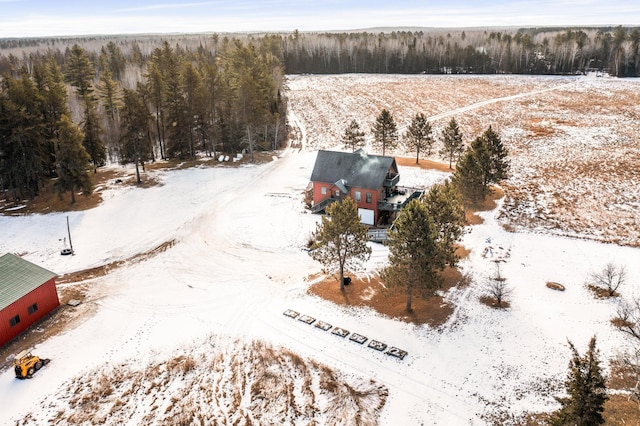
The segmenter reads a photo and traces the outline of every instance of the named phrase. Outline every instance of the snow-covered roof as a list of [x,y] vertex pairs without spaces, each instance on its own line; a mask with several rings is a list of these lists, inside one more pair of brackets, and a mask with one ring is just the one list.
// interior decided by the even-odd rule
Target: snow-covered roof
[[393,157],[366,154],[363,150],[359,150],[353,153],[333,151],[319,150],[311,177],[311,181],[316,182],[335,183],[342,180],[347,182],[348,186],[354,188],[377,189],[381,188],[389,170],[397,171],[396,161]]
[[50,271],[10,253],[8,253],[0,257],[0,310],[4,309],[41,285],[58,275]]

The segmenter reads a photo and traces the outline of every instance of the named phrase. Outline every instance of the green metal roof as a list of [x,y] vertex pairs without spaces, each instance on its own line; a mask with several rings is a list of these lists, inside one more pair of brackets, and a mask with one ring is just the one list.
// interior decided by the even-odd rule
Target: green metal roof
[[12,254],[8,253],[0,257],[0,310],[4,309],[25,295],[34,290],[52,278],[58,275],[50,271]]

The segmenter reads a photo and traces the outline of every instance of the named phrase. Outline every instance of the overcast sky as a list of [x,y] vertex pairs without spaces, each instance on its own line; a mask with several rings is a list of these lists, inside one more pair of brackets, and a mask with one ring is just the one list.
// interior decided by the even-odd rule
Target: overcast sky
[[383,0],[244,0],[222,1],[122,0],[99,1],[91,0],[0,0],[0,37],[52,36],[56,35],[189,32],[278,31],[308,31],[349,30],[376,27],[480,27],[513,26],[640,25],[640,0],[527,0],[517,1],[495,0]]

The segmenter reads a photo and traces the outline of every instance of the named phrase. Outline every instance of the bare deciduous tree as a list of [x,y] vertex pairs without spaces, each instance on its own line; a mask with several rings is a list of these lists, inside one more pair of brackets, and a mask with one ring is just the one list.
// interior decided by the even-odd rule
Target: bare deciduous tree
[[513,289],[509,287],[506,281],[500,277],[498,277],[490,280],[487,286],[487,292],[490,297],[495,300],[495,306],[499,308],[503,307],[503,305],[509,298],[512,293]]
[[626,269],[624,266],[617,266],[612,263],[608,263],[600,272],[595,272],[590,275],[591,285],[596,287],[605,291],[609,297],[613,297],[617,295],[618,288],[624,284],[627,278]]
[[630,300],[625,300],[617,306],[617,316],[612,321],[617,328],[631,338],[634,344],[640,346],[640,297],[635,297]]

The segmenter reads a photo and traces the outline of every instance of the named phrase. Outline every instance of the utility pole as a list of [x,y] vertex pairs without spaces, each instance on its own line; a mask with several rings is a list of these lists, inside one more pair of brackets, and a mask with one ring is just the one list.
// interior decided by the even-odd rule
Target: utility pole
[[68,216],[66,217],[67,221],[67,225],[69,241],[71,252],[71,254],[74,254],[74,252],[71,238],[70,231],[69,222],[69,218]]

